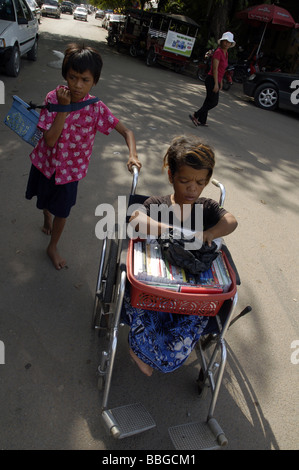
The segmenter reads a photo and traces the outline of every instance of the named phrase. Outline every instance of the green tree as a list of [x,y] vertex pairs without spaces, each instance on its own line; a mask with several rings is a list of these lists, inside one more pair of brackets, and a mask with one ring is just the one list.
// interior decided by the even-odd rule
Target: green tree
[[[262,3],[273,3],[273,0],[178,0],[158,0],[158,11],[170,13],[183,14],[191,18],[200,25],[199,32],[199,44],[201,49],[205,49],[209,41],[214,40],[215,41],[220,38],[224,31],[231,30],[237,35],[238,39],[246,37],[248,26],[236,19],[236,13],[248,7]],[[124,10],[128,7],[132,6],[134,0],[91,0],[99,5],[103,8],[120,8]],[[298,0],[280,0],[279,5],[287,9],[293,14],[295,21],[299,22],[299,4]],[[147,0],[138,0],[141,8],[143,9]]]
[[[126,10],[127,8],[131,8],[136,2],[132,0],[90,0],[92,4],[101,8],[104,9]],[[141,9],[144,9],[145,3],[146,5],[147,0],[138,0]]]

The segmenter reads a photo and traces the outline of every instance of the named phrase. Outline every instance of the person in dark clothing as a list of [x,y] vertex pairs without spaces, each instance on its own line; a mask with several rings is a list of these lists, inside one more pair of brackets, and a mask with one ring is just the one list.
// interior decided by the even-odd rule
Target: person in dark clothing
[[206,92],[206,98],[201,108],[192,115],[190,113],[189,117],[195,126],[202,126],[207,125],[206,123],[209,110],[210,110],[217,106],[219,99],[219,92],[222,88],[222,80],[226,69],[228,65],[228,49],[235,46],[234,35],[230,32],[225,32],[219,40],[219,46],[214,53],[212,59],[211,68],[205,80]]

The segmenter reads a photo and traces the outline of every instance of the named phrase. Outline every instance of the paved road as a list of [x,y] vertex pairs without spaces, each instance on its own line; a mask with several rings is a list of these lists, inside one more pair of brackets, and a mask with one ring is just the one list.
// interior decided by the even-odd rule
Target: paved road
[[[230,92],[221,94],[220,104],[210,115],[209,128],[194,129],[187,115],[203,101],[204,87],[194,78],[157,67],[147,68],[142,61],[108,48],[99,20],[90,17],[87,25],[64,14],[60,20],[44,18],[41,25],[39,58],[36,64],[22,59],[21,75],[17,79],[0,76],[6,87],[6,104],[1,106],[1,117],[9,108],[13,93],[37,103],[62,80],[53,50],[63,51],[69,41],[79,38],[100,48],[104,62],[102,77],[94,92],[135,132],[143,168],[139,182],[139,192],[146,194],[160,193],[168,178],[160,171],[163,153],[173,136],[184,133],[198,133],[214,147],[217,155],[216,177],[225,183],[227,191],[226,207],[238,217],[239,227],[227,240],[241,275],[238,311],[250,304],[254,310],[228,331],[228,363],[215,414],[229,437],[229,449],[298,449],[298,356],[291,345],[299,338],[298,315],[298,200],[298,116],[283,112],[270,113],[259,109],[243,97],[241,88],[234,85]],[[67,224],[60,249],[67,258],[69,269],[56,273],[45,254],[47,240],[40,230],[41,216],[32,202],[25,201],[24,194],[29,168],[29,147],[0,123],[1,201],[1,295],[0,340],[5,344],[5,365],[0,365],[0,398],[1,416],[0,449],[130,449],[161,450],[173,449],[167,430],[170,425],[196,421],[206,412],[207,401],[198,402],[194,381],[197,369],[194,354],[180,370],[170,375],[155,374],[148,380],[130,363],[127,351],[126,330],[122,329],[110,400],[112,406],[142,401],[156,421],[158,427],[146,433],[120,441],[107,437],[100,420],[101,395],[97,392],[96,373],[100,355],[98,337],[89,329],[101,242],[95,236],[95,208],[100,202],[112,203],[117,195],[127,195],[132,179],[125,169],[126,149],[119,135],[97,136],[93,158],[87,178],[80,183],[78,201]],[[211,186],[205,194],[218,198]]]

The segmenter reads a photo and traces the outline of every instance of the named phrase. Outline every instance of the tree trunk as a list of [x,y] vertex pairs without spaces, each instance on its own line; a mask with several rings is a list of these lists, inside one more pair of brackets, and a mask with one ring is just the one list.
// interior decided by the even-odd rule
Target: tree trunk
[[222,2],[215,1],[211,9],[210,16],[210,35],[215,37],[217,41],[228,28],[228,26],[230,19],[230,15],[235,3],[234,0],[226,0]]

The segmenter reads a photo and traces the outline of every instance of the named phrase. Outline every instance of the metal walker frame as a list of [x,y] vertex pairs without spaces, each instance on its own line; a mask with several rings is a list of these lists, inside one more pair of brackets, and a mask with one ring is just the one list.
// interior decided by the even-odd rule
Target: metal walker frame
[[[115,438],[120,439],[151,429],[156,426],[154,419],[140,402],[109,409],[108,404],[110,388],[118,341],[121,313],[127,279],[126,264],[127,245],[128,240],[122,236],[125,224],[121,227],[116,227],[114,239],[106,237],[103,241],[97,280],[92,320],[92,328],[101,332],[104,330],[109,343],[107,348],[102,351],[100,363],[97,370],[98,380],[98,388],[103,392],[101,412],[101,418],[109,434]],[[200,338],[197,344],[196,349],[201,368],[197,382],[199,395],[204,398],[209,388],[212,394],[207,416],[204,422],[189,423],[169,428],[169,434],[175,448],[181,450],[220,449],[227,445],[228,440],[224,432],[214,416],[215,409],[227,359],[227,352],[225,338],[228,328],[240,317],[251,311],[251,306],[247,307],[232,321],[238,298],[237,291],[232,298],[225,302],[219,313],[215,317],[211,317],[212,323],[211,332]],[[137,197],[135,193],[138,181],[138,169],[133,166],[133,178],[130,195],[131,200]],[[212,182],[220,191],[219,205],[223,206],[226,194],[223,184],[213,178]],[[223,245],[227,257],[236,274],[237,285],[240,285],[240,279],[228,249]],[[208,358],[207,351],[211,346],[215,347]]]

